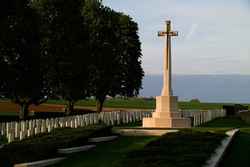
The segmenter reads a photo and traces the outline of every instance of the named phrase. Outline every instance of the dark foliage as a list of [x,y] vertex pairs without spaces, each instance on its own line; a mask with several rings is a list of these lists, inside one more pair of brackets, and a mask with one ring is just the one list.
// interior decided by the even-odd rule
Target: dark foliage
[[57,94],[61,95],[63,99],[67,101],[66,108],[66,113],[68,114],[73,111],[74,104],[77,100],[85,98],[87,94],[88,72],[89,57],[88,32],[81,11],[85,1],[79,0],[70,1],[66,0],[40,0],[34,2],[33,5],[40,13],[42,22],[41,31],[42,31],[43,61],[46,65],[45,68],[47,72],[46,76],[53,94]]
[[39,17],[36,11],[31,8],[28,0],[22,0],[18,1],[14,0],[5,0],[1,3],[0,30],[0,62],[3,74],[3,78],[1,78],[1,87],[14,102],[20,105],[20,118],[23,119],[27,116],[28,112],[28,108],[30,104],[40,104],[44,99],[44,95],[45,91],[43,83],[43,77],[41,69],[40,43],[39,24]]
[[67,101],[65,109],[65,114],[70,114],[74,109],[74,105],[77,101],[86,97],[92,96],[96,97],[97,103],[97,111],[102,111],[103,104],[107,96],[124,96],[129,97],[138,95],[144,73],[141,64],[141,48],[138,33],[138,25],[128,16],[122,13],[119,13],[107,7],[103,6],[101,0],[31,0],[4,0],[0,8],[1,12],[0,21],[0,95],[4,94],[16,103],[20,105],[20,118],[25,119],[28,115],[28,109],[31,104],[38,105],[46,101],[48,97],[60,97]]
[[97,101],[97,110],[98,112],[102,111],[103,104],[107,96],[111,96],[113,97],[117,95],[126,96],[134,96],[138,95],[141,85],[141,81],[144,74],[141,65],[141,51],[137,25],[129,16],[122,14],[102,5],[100,1],[96,0],[87,0],[83,10],[83,14],[87,21],[90,31],[91,60],[90,73],[91,73],[90,88],[91,95],[95,96]]

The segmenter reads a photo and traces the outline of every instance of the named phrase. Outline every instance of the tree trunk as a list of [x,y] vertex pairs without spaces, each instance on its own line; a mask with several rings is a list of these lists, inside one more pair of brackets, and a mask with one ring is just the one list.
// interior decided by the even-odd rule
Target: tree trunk
[[29,113],[28,109],[29,105],[28,103],[21,103],[23,104],[18,104],[20,105],[19,118],[20,120],[24,120],[27,119],[28,115],[28,111]]
[[73,101],[69,101],[67,105],[66,106],[65,111],[65,115],[67,115],[67,116],[71,114],[74,110],[74,102]]
[[96,108],[98,113],[102,112],[103,107],[104,99],[97,99],[96,104]]

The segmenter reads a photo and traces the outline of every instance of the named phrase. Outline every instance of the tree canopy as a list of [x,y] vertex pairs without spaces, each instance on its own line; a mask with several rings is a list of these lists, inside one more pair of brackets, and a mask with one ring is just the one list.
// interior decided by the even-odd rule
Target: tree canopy
[[39,104],[44,97],[43,94],[43,77],[41,76],[40,51],[39,18],[37,12],[30,7],[28,0],[5,0],[1,5],[0,30],[0,48],[1,63],[5,66],[3,66],[5,73],[4,78],[5,86],[6,84],[5,90],[10,98],[16,103],[20,105],[20,118],[23,119],[27,114],[28,108],[30,104]]
[[141,85],[141,81],[144,74],[141,65],[141,47],[138,34],[138,25],[128,16],[117,12],[109,8],[104,6],[98,1],[88,0],[87,4],[84,8],[83,13],[87,20],[91,35],[90,44],[92,49],[91,52],[92,61],[91,66],[91,94],[96,97],[97,103],[97,111],[101,112],[104,101],[107,95],[112,96],[120,95],[123,96],[133,96],[138,95]]
[[33,6],[38,9],[41,16],[42,24],[41,28],[43,36],[42,35],[43,51],[44,61],[47,62],[46,75],[47,79],[52,90],[55,94],[61,95],[63,99],[67,101],[66,112],[69,113],[73,110],[74,103],[78,100],[87,97],[88,76],[89,52],[90,52],[88,42],[89,38],[87,29],[84,18],[82,15],[82,6],[84,5],[84,1],[80,0],[75,0],[71,1],[65,0],[40,0],[36,2],[35,1]]
[[68,114],[72,111],[76,101],[91,96],[95,97],[97,101],[97,111],[102,111],[103,104],[107,96],[134,96],[138,95],[144,73],[141,64],[141,45],[138,34],[138,25],[132,18],[122,13],[115,11],[108,7],[104,6],[100,0],[8,0],[4,0],[0,7],[0,78],[0,91],[6,91],[11,99],[21,106],[20,118],[27,117],[28,106],[31,104],[39,104],[43,102],[45,96],[56,95],[67,101],[66,110]]

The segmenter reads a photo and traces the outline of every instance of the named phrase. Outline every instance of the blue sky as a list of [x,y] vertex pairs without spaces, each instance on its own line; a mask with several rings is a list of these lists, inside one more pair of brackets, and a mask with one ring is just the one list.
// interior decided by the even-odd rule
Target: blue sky
[[129,15],[139,24],[139,33],[142,44],[143,62],[143,68],[147,74],[162,74],[164,39],[157,37],[157,31],[164,30],[164,20],[172,19],[173,29],[179,31],[179,36],[173,39],[172,60],[173,58],[173,73],[178,74],[235,74],[250,75],[250,0],[103,0],[104,4],[116,10]]

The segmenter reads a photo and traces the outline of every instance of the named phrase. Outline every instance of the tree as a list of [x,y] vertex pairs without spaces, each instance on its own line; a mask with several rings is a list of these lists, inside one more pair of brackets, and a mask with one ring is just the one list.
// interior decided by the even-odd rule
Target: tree
[[113,14],[113,11],[108,8],[106,8],[102,5],[100,1],[94,0],[88,0],[83,10],[83,14],[87,21],[89,27],[91,39],[90,38],[91,52],[91,62],[90,75],[91,73],[90,90],[91,94],[96,98],[97,102],[97,112],[101,112],[103,104],[107,96],[110,92],[115,76],[117,72],[117,67],[119,64],[117,57],[118,55],[115,54],[117,49],[116,45],[118,41],[117,40],[115,35],[117,26],[117,20]]
[[5,62],[3,57],[1,55],[0,57],[0,97],[1,99],[1,95],[5,94],[6,92],[7,85],[6,84],[6,75],[7,77],[6,73],[7,74],[6,72],[7,66],[6,62]]
[[39,19],[38,15],[35,10],[31,8],[28,0],[4,0],[1,4],[0,29],[0,55],[2,62],[5,66],[5,70],[7,75],[4,79],[7,86],[6,90],[8,94],[12,101],[20,105],[20,109],[19,116],[21,120],[27,118],[29,105],[34,104],[38,105],[44,101],[44,97],[43,80],[42,73],[40,69],[41,66],[40,61],[40,46],[39,23]]
[[141,86],[141,80],[143,76],[143,72],[140,60],[141,54],[139,38],[137,34],[137,24],[133,22],[129,17],[120,13],[114,11],[109,8],[102,5],[100,1],[96,0],[88,0],[83,10],[83,14],[88,22],[88,24],[91,36],[90,43],[92,49],[91,52],[92,61],[91,66],[91,94],[96,97],[97,103],[97,111],[101,112],[105,100],[107,95],[112,96],[120,95],[129,96],[137,95]]
[[53,93],[61,95],[63,99],[67,101],[66,108],[66,114],[70,114],[74,108],[74,102],[87,96],[88,70],[88,61],[89,49],[88,40],[89,38],[84,19],[81,12],[84,5],[84,0],[40,0],[33,2],[33,6],[38,10],[42,18],[42,28],[43,38],[42,43],[43,49],[44,61],[48,63],[46,68],[47,74],[46,76]]
[[140,40],[138,34],[138,27],[137,23],[133,21],[131,17],[127,16],[128,15],[121,14],[120,19],[120,23],[121,37],[120,44],[122,49],[121,53],[122,61],[122,81],[123,79],[122,95],[130,97],[138,95],[141,88],[143,76],[144,76],[144,72],[141,65],[141,45]]

